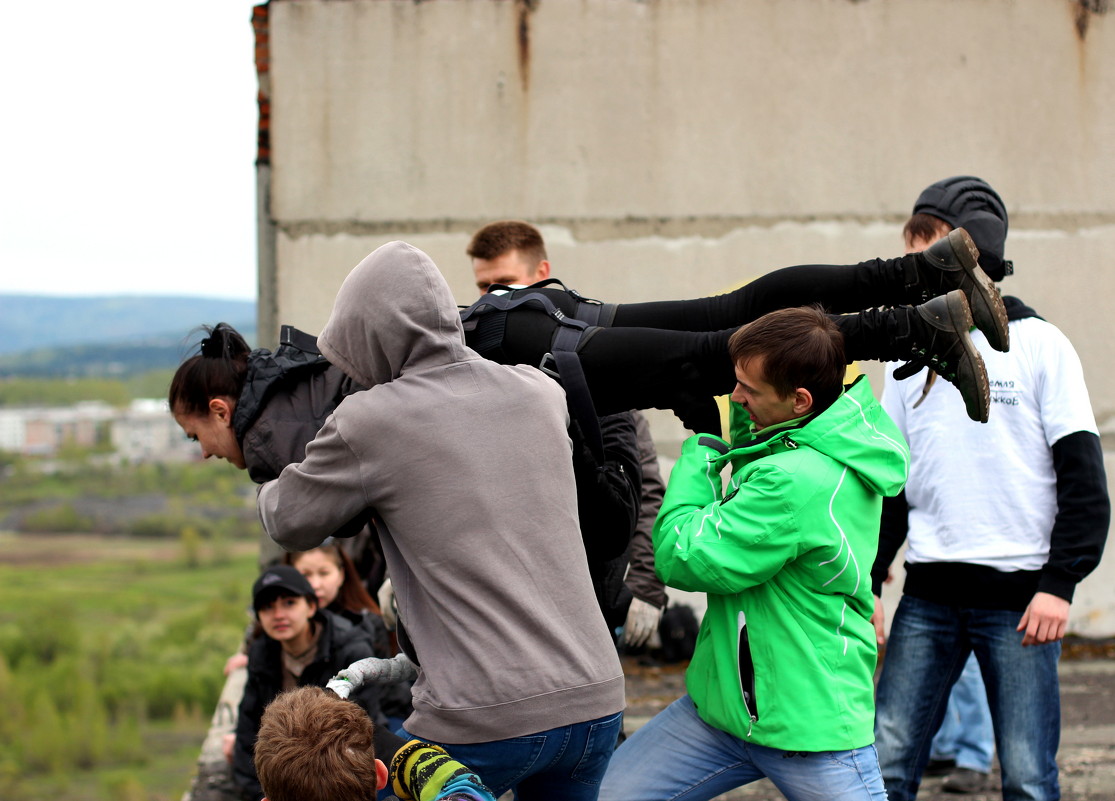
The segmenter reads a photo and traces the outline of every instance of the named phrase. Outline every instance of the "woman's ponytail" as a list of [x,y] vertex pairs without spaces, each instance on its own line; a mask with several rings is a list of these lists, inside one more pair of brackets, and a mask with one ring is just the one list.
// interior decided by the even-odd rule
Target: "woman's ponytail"
[[196,414],[207,415],[209,400],[215,397],[229,397],[237,401],[242,390],[247,369],[247,360],[250,350],[246,340],[231,326],[223,322],[213,326],[202,326],[201,330],[206,333],[199,346],[199,352],[185,360],[176,371],[169,388],[168,401],[172,413]]

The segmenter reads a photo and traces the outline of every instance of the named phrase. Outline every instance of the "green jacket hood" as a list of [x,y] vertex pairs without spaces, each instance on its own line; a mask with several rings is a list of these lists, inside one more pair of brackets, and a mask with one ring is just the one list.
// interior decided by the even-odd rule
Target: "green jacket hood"
[[880,496],[894,497],[902,490],[909,472],[909,449],[894,424],[875,400],[866,376],[859,376],[831,406],[802,425],[777,432],[767,437],[749,432],[750,419],[743,407],[734,401],[730,403],[732,448],[725,456],[736,470],[742,465],[780,450],[808,446],[846,466]]

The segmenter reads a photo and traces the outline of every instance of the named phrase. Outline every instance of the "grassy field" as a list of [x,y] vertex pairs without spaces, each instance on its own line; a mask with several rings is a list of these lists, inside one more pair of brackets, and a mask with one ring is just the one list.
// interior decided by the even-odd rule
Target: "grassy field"
[[177,801],[188,787],[197,755],[223,680],[221,668],[242,637],[251,582],[255,577],[256,542],[239,540],[216,547],[164,538],[0,534],[0,710],[0,798],[11,801],[51,798],[56,801]]

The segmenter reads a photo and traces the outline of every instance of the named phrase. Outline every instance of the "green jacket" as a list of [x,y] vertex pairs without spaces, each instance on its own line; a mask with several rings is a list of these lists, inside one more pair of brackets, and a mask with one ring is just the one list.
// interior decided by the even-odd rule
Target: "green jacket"
[[[882,495],[895,496],[906,482],[910,453],[898,429],[874,399],[867,378],[861,377],[827,410],[797,426],[751,435],[744,409],[733,402],[734,449],[717,436],[697,435],[686,441],[672,473],[653,534],[657,573],[668,586],[708,593],[708,606],[687,675],[687,688],[704,722],[763,746],[793,751],[848,750],[873,743],[874,700],[872,679],[877,660],[870,572],[877,548]],[[719,471],[730,462],[735,470],[725,496]]]

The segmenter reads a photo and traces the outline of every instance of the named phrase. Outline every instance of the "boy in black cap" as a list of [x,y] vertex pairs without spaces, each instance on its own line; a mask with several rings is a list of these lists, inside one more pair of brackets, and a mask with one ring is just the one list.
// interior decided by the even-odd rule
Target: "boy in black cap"
[[[886,380],[882,403],[911,445],[911,473],[903,495],[884,501],[878,556],[872,570],[877,638],[883,643],[883,611],[878,597],[889,567],[903,540],[907,540],[905,592],[893,621],[877,693],[876,744],[889,800],[915,799],[933,735],[942,721],[950,691],[974,651],[984,678],[996,736],[1004,799],[1059,799],[1057,760],[1060,726],[1057,664],[1075,586],[1097,566],[1107,537],[1110,509],[1099,437],[1079,359],[1065,335],[1017,298],[1005,297],[1011,351],[997,352],[982,332],[971,337],[986,363],[994,411],[987,426],[958,426],[965,413],[953,392],[930,391],[930,382]],[[909,250],[921,250],[963,225],[979,248],[981,266],[997,281],[1014,271],[1003,255],[1009,219],[1000,196],[985,182],[969,175],[937,181],[920,194],[904,232]],[[981,492],[972,494],[971,481],[978,481]]]

